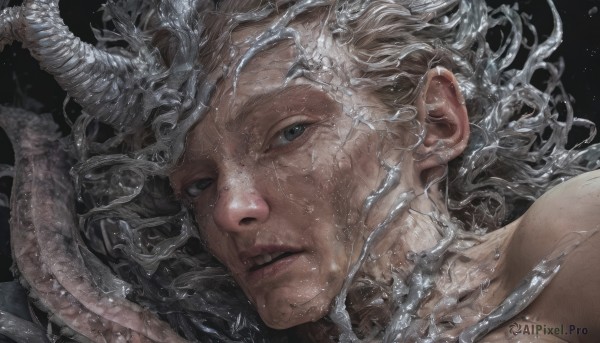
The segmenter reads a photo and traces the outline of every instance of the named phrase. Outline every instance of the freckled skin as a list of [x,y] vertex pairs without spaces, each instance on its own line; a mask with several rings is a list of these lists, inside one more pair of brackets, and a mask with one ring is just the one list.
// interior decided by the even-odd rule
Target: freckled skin
[[[220,79],[206,118],[189,132],[182,160],[172,173],[171,181],[176,193],[191,204],[208,249],[228,268],[268,326],[283,329],[319,320],[326,315],[369,231],[388,214],[394,197],[408,189],[418,195],[411,205],[412,214],[400,217],[382,240],[372,248],[374,258],[366,262],[362,274],[391,283],[391,270],[407,276],[413,265],[405,258],[408,252],[428,249],[441,239],[431,220],[417,213],[426,213],[436,207],[445,214],[447,210],[435,185],[425,197],[423,181],[435,177],[446,163],[462,153],[468,139],[468,118],[453,75],[447,71],[433,70],[428,75],[431,87],[417,99],[416,106],[424,123],[426,114],[441,118],[428,126],[424,144],[413,153],[400,149],[402,132],[356,124],[348,114],[349,110],[360,109],[372,114],[385,110],[372,94],[344,88],[343,72],[326,73],[327,85],[301,78],[282,84],[298,53],[291,42],[282,42],[253,58],[243,70],[234,91],[231,75]],[[480,243],[451,259],[446,264],[454,278],[440,277],[437,287],[418,312],[419,317],[429,316],[442,296],[476,295],[452,312],[466,319],[456,327],[456,334],[494,309],[538,262],[553,251],[553,242],[573,230],[555,220],[543,225],[531,218],[555,216],[564,199],[551,192],[536,203],[525,216],[501,229],[479,238]],[[600,275],[600,270],[589,267],[589,262],[600,259],[600,235],[596,235],[583,251],[567,258],[564,266],[572,272],[559,274],[548,289],[523,313],[535,322],[558,323],[571,315],[556,316],[554,297],[563,293],[568,282],[580,282],[586,295],[594,292],[577,272],[580,264]],[[248,265],[240,255],[256,246],[284,246],[298,254],[294,260],[277,273],[257,279],[251,277]],[[401,181],[397,189],[375,206],[364,223],[360,221],[363,202],[386,176],[381,162],[401,165]],[[600,330],[600,319],[592,314],[600,312],[597,297],[595,301],[578,304],[576,323]],[[489,341],[523,341],[523,337],[506,336],[507,324],[488,335]],[[587,208],[579,215],[590,219],[584,228],[594,230],[593,217]],[[285,134],[297,124],[303,127],[301,134],[290,138]],[[338,51],[316,52],[322,56],[343,60]],[[255,32],[246,28],[233,39],[239,41]],[[302,34],[308,43],[313,38],[310,31]],[[535,249],[524,243],[536,239]],[[566,219],[574,212],[560,213]],[[483,292],[480,284],[489,279]],[[350,64],[341,62],[346,69]]]
[[[232,102],[233,87],[231,79],[224,80],[219,86],[206,119],[189,133],[182,162],[171,177],[174,188],[185,198],[185,189],[198,180],[209,178],[213,181],[200,195],[191,199],[199,226],[211,252],[226,265],[268,325],[277,328],[285,328],[321,318],[327,313],[331,301],[340,289],[350,263],[358,252],[365,231],[358,221],[362,202],[379,181],[376,177],[381,172],[376,152],[381,140],[378,133],[361,127],[346,141],[353,122],[342,110],[342,105],[313,83],[300,78],[281,93],[282,82],[293,61],[295,50],[291,44],[282,43],[269,51],[269,55],[254,57],[240,76],[235,98]],[[256,245],[286,245],[303,251],[288,272],[252,283],[247,280],[247,268],[240,259],[239,253]],[[306,131],[295,140],[288,142],[282,138],[282,130],[299,123],[307,124]],[[273,92],[262,98],[255,95]]]
[[[361,154],[363,139],[343,144],[340,134],[348,131],[352,121],[341,113],[340,106],[325,94],[309,85],[293,90],[294,106],[305,111],[288,111],[280,105],[288,101],[289,93],[274,97],[281,107],[275,108],[272,103],[261,104],[252,110],[238,130],[227,130],[225,120],[213,111],[207,116],[206,125],[199,125],[189,134],[186,155],[206,156],[190,166],[184,157],[185,172],[177,172],[173,178],[176,188],[182,189],[198,178],[212,178],[215,182],[198,197],[192,200],[197,220],[210,249],[216,257],[228,267],[239,284],[256,306],[263,319],[273,327],[287,327],[325,316],[331,300],[339,290],[352,256],[352,243],[359,238],[357,209],[372,186],[369,175],[372,171],[362,166],[378,165],[375,156]],[[246,280],[246,268],[237,254],[256,245],[279,245],[300,249],[302,254],[294,264],[291,272],[252,284]],[[281,131],[292,124],[305,122],[310,123],[303,135],[296,140],[278,147],[265,148],[280,139]],[[228,97],[218,97],[217,104],[219,112],[228,110]],[[241,77],[236,100],[243,101],[246,79]],[[216,141],[220,143],[208,152],[201,149]],[[279,73],[271,82],[279,86],[281,77]],[[319,101],[319,106],[312,111],[310,101]],[[287,62],[276,71],[282,73],[289,67]],[[264,72],[262,82],[267,83]],[[252,72],[252,62],[247,69]],[[243,138],[247,132],[249,140]]]

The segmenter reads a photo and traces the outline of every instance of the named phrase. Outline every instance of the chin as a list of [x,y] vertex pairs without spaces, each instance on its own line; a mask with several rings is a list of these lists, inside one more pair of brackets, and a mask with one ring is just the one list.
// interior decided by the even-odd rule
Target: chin
[[327,294],[329,290],[323,291],[318,291],[314,288],[310,289],[288,289],[284,292],[277,290],[264,294],[256,304],[257,310],[261,318],[268,327],[275,329],[286,329],[310,322],[314,322],[319,320],[327,315],[334,296]]

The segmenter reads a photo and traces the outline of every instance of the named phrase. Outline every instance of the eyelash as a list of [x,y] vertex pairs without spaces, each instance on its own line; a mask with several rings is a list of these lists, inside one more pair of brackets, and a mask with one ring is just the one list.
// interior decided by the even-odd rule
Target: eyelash
[[[268,150],[272,149],[276,149],[282,147],[291,143],[304,135],[305,135],[306,131],[310,125],[309,123],[299,122],[301,123],[295,123],[280,130],[275,138],[280,139],[284,138],[288,142],[278,142],[270,144]],[[208,178],[204,178],[193,182],[184,188],[185,196],[191,199],[198,197],[201,193],[212,185],[214,179]],[[291,138],[284,137],[288,130],[296,128],[297,127],[301,127],[300,132],[293,132],[291,133],[297,135]]]
[[[291,143],[297,140],[303,136],[306,132],[310,124],[303,122],[299,122],[286,127],[278,132],[273,141],[269,146],[268,150],[272,149],[276,149],[282,147]],[[301,126],[300,133],[292,132],[292,134],[298,134],[290,139],[284,136],[289,132],[288,130],[294,129]],[[287,141],[282,142],[283,138]]]
[[[198,197],[202,191],[208,188],[212,184],[213,180],[209,178],[205,178],[193,182],[189,185],[185,187],[184,191],[186,196],[192,199]],[[196,186],[198,186],[198,184],[202,184],[201,185],[198,190],[196,190],[192,191],[191,189]]]

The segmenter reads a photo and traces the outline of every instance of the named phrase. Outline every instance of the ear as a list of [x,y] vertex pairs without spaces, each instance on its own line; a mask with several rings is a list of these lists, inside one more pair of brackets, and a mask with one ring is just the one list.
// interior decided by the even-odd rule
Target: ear
[[421,176],[427,177],[437,167],[443,166],[463,152],[467,145],[470,132],[468,116],[464,100],[458,86],[457,80],[452,72],[442,67],[436,67],[426,73],[424,86],[417,97],[416,104],[418,118],[425,128],[425,135],[423,143],[417,150],[416,165]]

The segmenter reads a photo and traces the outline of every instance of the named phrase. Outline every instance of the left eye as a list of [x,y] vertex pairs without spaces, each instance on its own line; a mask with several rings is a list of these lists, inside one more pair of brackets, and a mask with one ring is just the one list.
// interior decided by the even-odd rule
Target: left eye
[[287,128],[283,130],[282,134],[285,139],[289,141],[293,141],[294,140],[303,134],[306,129],[306,125],[304,124],[295,124],[295,125],[288,127]]
[[287,127],[281,131],[274,141],[270,147],[276,147],[285,145],[295,140],[299,137],[305,132],[308,125],[303,123],[298,123]]

